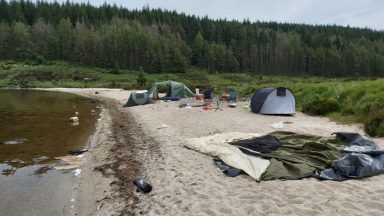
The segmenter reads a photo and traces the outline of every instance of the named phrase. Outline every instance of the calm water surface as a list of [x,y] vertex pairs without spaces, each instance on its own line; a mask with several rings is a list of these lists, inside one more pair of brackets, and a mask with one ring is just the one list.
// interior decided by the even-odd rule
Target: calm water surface
[[[96,121],[99,116],[99,110],[95,101],[67,93],[27,90],[0,90],[0,215],[64,215],[69,215],[74,205],[73,186],[76,178],[71,171],[65,173],[54,170],[51,165],[58,162],[53,158],[66,155],[68,151],[82,149],[95,128]],[[74,125],[69,122],[70,117],[75,116],[75,112],[79,112],[79,125]],[[91,109],[97,111],[92,113]]]

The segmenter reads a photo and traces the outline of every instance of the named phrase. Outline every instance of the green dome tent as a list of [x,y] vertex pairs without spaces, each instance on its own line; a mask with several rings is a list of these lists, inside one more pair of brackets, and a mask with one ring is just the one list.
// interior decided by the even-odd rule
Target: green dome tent
[[191,90],[182,83],[169,80],[167,81],[155,82],[152,86],[152,87],[148,94],[150,99],[159,99],[158,94],[158,87],[161,86],[166,86],[168,90],[166,96],[169,97],[174,97],[176,96],[182,98],[190,98],[195,96]]

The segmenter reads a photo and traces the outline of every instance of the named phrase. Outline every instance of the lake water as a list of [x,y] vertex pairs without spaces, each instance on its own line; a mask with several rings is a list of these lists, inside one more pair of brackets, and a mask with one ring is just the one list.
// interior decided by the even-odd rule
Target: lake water
[[[99,116],[98,104],[93,100],[71,94],[46,91],[22,90],[0,90],[0,215],[70,215],[74,202],[73,187],[76,177],[71,171],[63,172],[54,170],[52,165],[59,162],[53,158],[66,155],[70,151],[83,149],[88,139],[94,130],[96,121]],[[69,122],[69,118],[75,116],[75,112],[78,112],[79,122],[75,124]]]

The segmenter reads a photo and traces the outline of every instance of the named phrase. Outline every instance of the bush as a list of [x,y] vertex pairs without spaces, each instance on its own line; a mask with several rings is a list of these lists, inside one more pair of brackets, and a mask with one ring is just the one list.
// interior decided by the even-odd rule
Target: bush
[[191,72],[183,74],[177,74],[178,78],[178,79],[188,81],[191,83],[204,83],[209,82],[209,78],[207,74],[203,72],[200,72],[195,71]]
[[1,63],[0,68],[4,70],[8,70],[12,69],[12,65],[8,64],[2,64]]
[[119,85],[117,85],[115,80],[112,80],[108,85],[109,88],[115,88]]
[[132,90],[136,89],[136,84],[132,83],[126,83],[122,85],[122,88],[125,90]]
[[111,70],[112,75],[113,74],[119,74],[120,73],[120,69],[118,63],[119,62],[115,62],[114,68]]
[[9,81],[8,85],[12,86],[13,87],[23,88],[27,88],[36,87],[32,85],[34,84],[33,83],[37,80],[33,77],[24,77],[21,79],[17,79],[13,78]]
[[44,64],[45,63],[45,59],[43,55],[40,55],[36,56],[36,64],[39,65]]
[[249,97],[253,95],[258,89],[261,89],[257,86],[249,85],[247,86],[243,86],[238,89],[238,92],[239,96],[249,96]]
[[336,112],[340,110],[340,106],[337,101],[328,99],[324,99],[322,100],[318,100],[310,102],[306,104],[303,104],[302,110],[305,114],[306,113],[314,115],[324,115],[328,114],[332,112]]
[[373,117],[369,117],[364,124],[364,128],[367,133],[371,136],[376,136],[383,137],[384,135],[384,116],[382,115],[377,115]]
[[140,87],[144,86],[147,82],[147,79],[145,75],[141,70],[138,75],[136,80],[139,87]]
[[91,72],[72,70],[56,70],[48,68],[44,69],[42,69],[23,72],[19,72],[11,79],[18,80],[22,80],[32,78],[36,79],[36,80],[44,82],[45,81],[50,81],[67,80],[78,81],[89,80],[96,81],[100,79],[98,75]]
[[188,81],[183,83],[187,86],[188,86],[188,88],[194,92],[194,89],[198,88],[199,89],[200,89],[201,94],[205,89],[212,88],[213,88],[213,85],[208,81],[205,83],[199,83]]
[[363,112],[365,119],[364,124],[364,128],[367,133],[372,136],[378,136],[383,137],[384,135],[384,114],[383,116],[384,110],[384,99],[380,99],[374,103],[367,105]]
[[246,74],[224,74],[220,76],[223,77],[221,78],[235,82],[242,83],[248,83],[253,81],[254,79],[254,78]]

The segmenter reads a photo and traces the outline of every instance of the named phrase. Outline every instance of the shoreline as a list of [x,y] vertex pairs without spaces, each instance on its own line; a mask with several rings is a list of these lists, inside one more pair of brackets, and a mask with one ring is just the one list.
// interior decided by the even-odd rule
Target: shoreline
[[[130,135],[126,135],[125,129],[135,128],[136,123],[132,117],[121,113],[121,107],[119,102],[113,99],[98,96],[92,92],[84,92],[76,90],[76,92],[68,91],[61,91],[79,95],[97,100],[102,105],[102,109],[99,122],[98,120],[95,130],[86,145],[89,150],[86,154],[83,162],[80,166],[82,172],[77,182],[74,187],[76,191],[76,202],[75,215],[131,215],[133,207],[137,202],[137,198],[134,193],[134,188],[132,184],[132,180],[137,174],[139,165],[134,156],[135,150],[135,145],[131,140]],[[135,133],[138,131],[132,131],[127,134]],[[136,138],[141,140],[141,137]]]
[[[280,121],[284,121],[284,130],[326,136],[330,136],[331,132],[344,131],[363,133],[361,126],[336,123],[325,117],[313,117],[298,112],[295,117],[264,116],[246,112],[240,108],[233,109],[222,106],[224,111],[215,112],[198,109],[180,109],[177,102],[155,104],[126,108],[122,107],[131,92],[117,89],[48,89],[47,90],[63,91],[97,99],[104,103],[104,109],[110,118],[106,118],[101,121],[105,130],[111,132],[105,139],[96,134],[98,142],[86,157],[86,162],[81,166],[90,171],[81,174],[82,182],[79,187],[78,215],[134,215],[138,214],[149,215],[275,215],[343,215],[351,213],[376,215],[384,212],[383,208],[379,201],[384,199],[384,174],[359,180],[349,180],[342,183],[329,181],[321,181],[312,178],[290,181],[266,181],[257,183],[248,176],[244,175],[234,178],[225,177],[213,164],[212,157],[181,147],[185,139],[210,135],[221,132],[257,132],[262,134],[275,131],[271,124]],[[153,186],[152,192],[144,195],[136,193],[131,181],[135,176],[140,176],[149,181]],[[91,177],[93,182],[98,179],[106,183],[97,188],[88,188],[87,184]],[[373,139],[383,148],[384,138]]]
[[[154,141],[143,134],[143,130],[129,111],[124,110],[123,105],[129,96],[130,92],[125,91],[125,96],[119,95],[120,90],[112,89],[63,89],[36,89],[39,90],[58,91],[76,94],[80,96],[91,98],[98,101],[102,106],[100,120],[96,125],[94,133],[91,136],[86,145],[90,151],[85,153],[84,161],[80,166],[82,172],[77,182],[74,187],[76,191],[76,202],[75,215],[134,215],[135,206],[138,204],[138,198],[135,191],[136,189],[132,183],[135,177],[142,176],[141,161],[136,155],[137,151],[143,152],[147,148],[153,150],[153,146],[136,145],[140,143],[153,143]],[[101,94],[95,94],[99,90]]]

